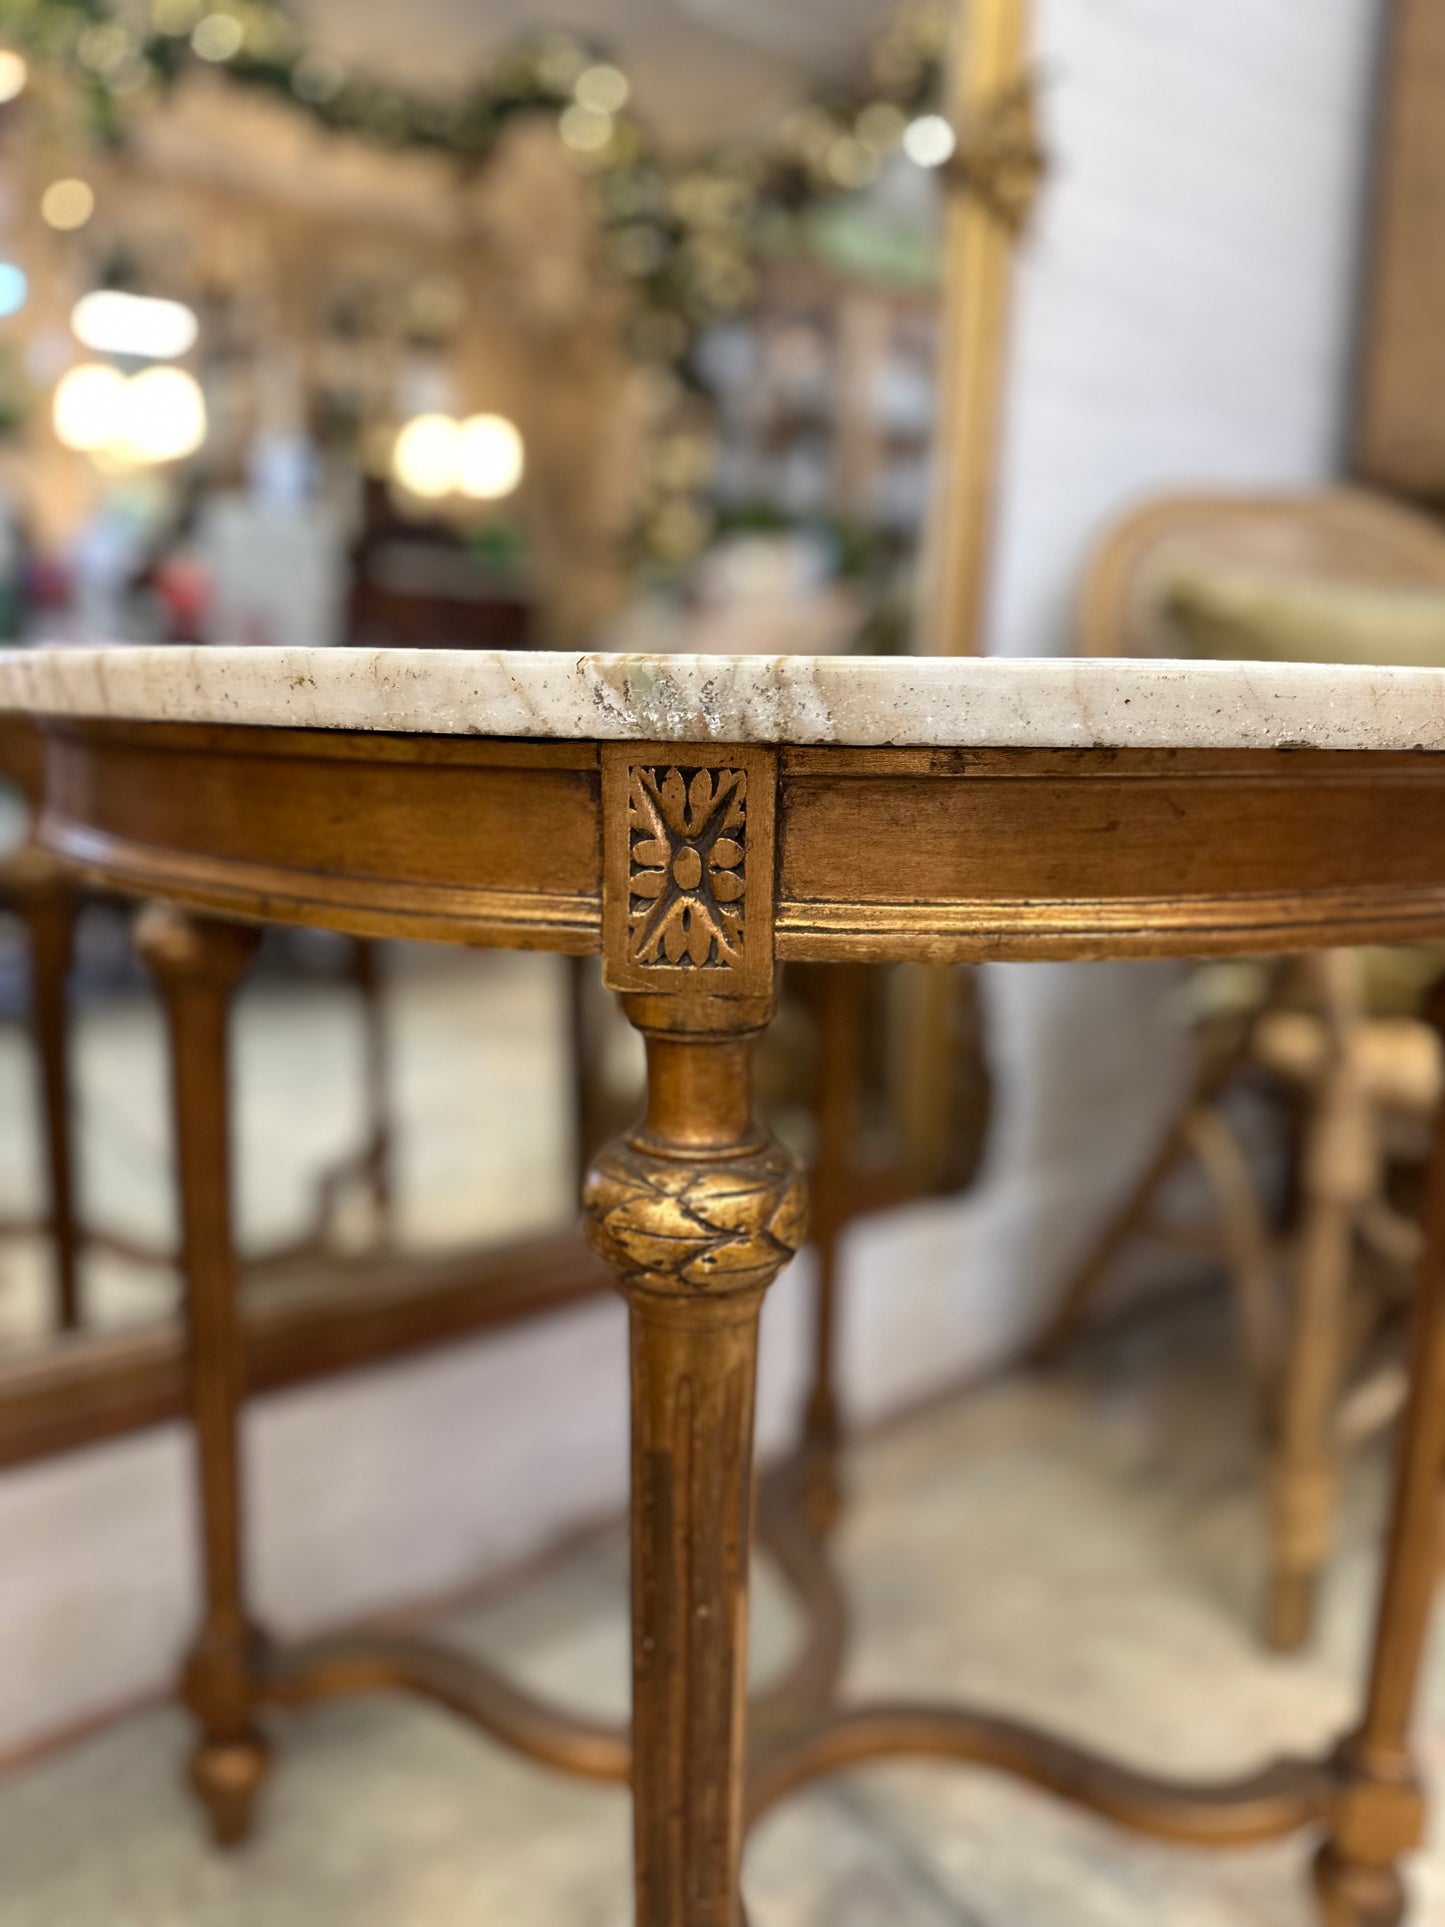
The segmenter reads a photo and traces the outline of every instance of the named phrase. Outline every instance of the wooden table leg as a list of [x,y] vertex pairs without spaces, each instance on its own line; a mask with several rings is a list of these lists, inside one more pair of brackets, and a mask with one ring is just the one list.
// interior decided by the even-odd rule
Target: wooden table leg
[[40,1078],[56,1299],[56,1323],[61,1330],[76,1330],[81,1322],[78,1274],[78,1233],[75,1211],[68,983],[72,964],[77,904],[73,887],[61,874],[48,872],[27,882],[17,899],[28,932],[33,1023]]
[[639,1927],[740,1927],[745,1735],[747,1596],[753,1505],[753,1417],[759,1317],[766,1290],[800,1244],[805,1230],[804,1184],[793,1158],[752,1122],[751,1059],[753,1035],[769,1015],[765,1003],[634,996],[624,1006],[647,1040],[648,1116],[633,1135],[602,1152],[586,1182],[585,1207],[590,1241],[616,1273],[631,1315],[634,1704],[633,1711],[636,1920]]
[[363,939],[356,942],[353,966],[354,979],[361,1003],[364,1033],[364,1075],[366,1126],[365,1174],[370,1191],[375,1229],[384,1242],[390,1242],[394,1227],[394,1159],[390,1065],[390,1043],[385,976],[379,944]]
[[815,1525],[825,1529],[833,1523],[839,1507],[837,1456],[840,1434],[837,1351],[840,1247],[851,1213],[863,1107],[863,1042],[866,1019],[867,972],[863,966],[842,963],[822,970],[818,987],[819,1066],[817,1090],[818,1142],[813,1184],[813,1237],[818,1258],[812,1378],[806,1406],[804,1456],[811,1511]]
[[244,1602],[242,1485],[239,1425],[245,1373],[231,1217],[228,1023],[231,1000],[253,950],[254,935],[239,926],[152,908],[141,917],[137,943],[165,1001],[171,1048],[175,1137],[189,1321],[189,1365],[198,1468],[204,1602],[201,1630],[186,1669],[185,1694],[202,1730],[191,1768],[193,1784],[206,1806],[218,1844],[233,1845],[244,1838],[266,1765],[266,1747],[254,1723],[256,1638]]
[[[1400,1437],[1397,1482],[1364,1724],[1338,1757],[1342,1786],[1330,1837],[1317,1863],[1317,1884],[1325,1927],[1397,1927],[1406,1910],[1399,1863],[1423,1841],[1426,1810],[1410,1746],[1413,1711],[1438,1580],[1441,1534],[1440,1483],[1445,1461],[1445,1118],[1439,1119],[1428,1181],[1424,1248],[1414,1317],[1411,1391]],[[1433,1016],[1438,1028],[1445,1014],[1438,1001]]]

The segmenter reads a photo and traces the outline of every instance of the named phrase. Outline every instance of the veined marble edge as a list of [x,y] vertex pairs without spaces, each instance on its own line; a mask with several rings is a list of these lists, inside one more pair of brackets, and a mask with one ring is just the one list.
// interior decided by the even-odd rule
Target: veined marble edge
[[1445,751],[1445,670],[1087,658],[863,658],[623,656],[526,652],[121,648],[0,651],[0,708],[97,718],[561,740],[792,743],[843,747],[1276,748],[1281,747]]

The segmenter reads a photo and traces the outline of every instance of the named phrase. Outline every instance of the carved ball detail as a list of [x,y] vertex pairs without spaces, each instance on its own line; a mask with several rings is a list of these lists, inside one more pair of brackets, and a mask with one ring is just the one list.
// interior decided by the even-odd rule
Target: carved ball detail
[[599,1155],[585,1186],[584,1207],[588,1241],[626,1286],[683,1293],[730,1292],[766,1287],[805,1241],[807,1227],[806,1190],[801,1170],[792,1154],[774,1142],[723,1161],[698,1163],[660,1156],[629,1140],[610,1146]]

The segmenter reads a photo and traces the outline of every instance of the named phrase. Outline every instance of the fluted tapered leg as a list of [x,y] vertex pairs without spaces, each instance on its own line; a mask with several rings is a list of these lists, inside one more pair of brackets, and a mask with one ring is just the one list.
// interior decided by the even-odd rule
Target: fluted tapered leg
[[191,1774],[220,1845],[244,1839],[266,1765],[267,1749],[254,1721],[254,1661],[256,1637],[245,1606],[240,1426],[245,1364],[232,1227],[228,1034],[230,1004],[254,945],[250,933],[235,925],[153,908],[142,917],[138,944],[165,1000],[172,1060],[173,1110],[188,1314],[190,1387],[197,1458],[203,1604],[202,1624],[185,1672],[185,1695],[201,1729]]
[[751,1122],[750,1037],[766,1013],[756,1007],[633,997],[626,1006],[649,1046],[649,1106],[644,1125],[600,1155],[586,1183],[586,1213],[590,1240],[612,1267],[629,1305],[631,1322],[635,1858],[637,1927],[740,1927],[748,1576],[753,1507],[753,1418],[759,1316],[766,1291],[804,1237],[804,1186],[794,1159]]

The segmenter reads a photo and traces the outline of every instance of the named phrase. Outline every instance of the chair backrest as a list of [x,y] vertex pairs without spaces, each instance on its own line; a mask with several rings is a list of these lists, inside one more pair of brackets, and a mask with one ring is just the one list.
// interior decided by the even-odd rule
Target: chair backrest
[[1393,0],[1382,78],[1368,268],[1352,473],[1383,489],[1437,508],[1445,506],[1445,4],[1440,0]]
[[1082,583],[1077,612],[1077,647],[1085,655],[1175,656],[1190,653],[1169,615],[1166,591],[1182,569],[1210,565],[1312,581],[1331,579],[1359,586],[1445,588],[1445,532],[1428,517],[1361,490],[1342,488],[1292,495],[1184,494],[1155,498],[1113,525],[1093,552]]

